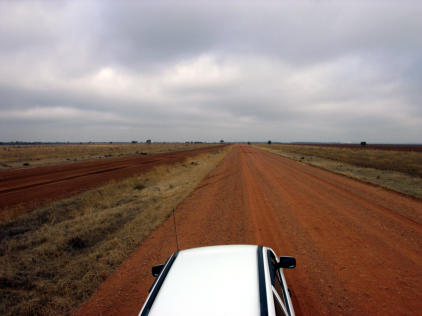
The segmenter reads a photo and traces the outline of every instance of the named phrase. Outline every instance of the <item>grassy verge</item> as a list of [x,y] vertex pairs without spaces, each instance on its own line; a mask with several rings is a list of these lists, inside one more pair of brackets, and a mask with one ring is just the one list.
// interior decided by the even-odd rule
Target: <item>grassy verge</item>
[[[302,152],[300,146],[292,146],[297,148],[292,148],[288,145],[259,145],[256,147],[273,152],[294,160],[315,166],[359,180],[377,185],[402,193],[421,199],[422,199],[422,178],[416,175],[412,175],[393,170],[385,170],[384,158],[380,160],[380,165],[377,165],[375,158],[367,164],[375,167],[364,167],[357,165],[347,163],[348,159],[343,160],[341,155],[334,160],[326,158],[329,154],[318,156],[319,152],[324,152],[324,149],[319,148],[319,151],[309,151],[308,146],[302,146],[305,147]],[[396,152],[391,152],[377,150],[379,153],[372,155],[362,151],[362,157],[377,157],[380,154],[385,153],[387,157],[395,157],[395,161],[397,165],[396,170],[401,170],[406,169],[406,166],[400,166],[400,164],[406,164],[408,159],[400,160],[402,152],[398,156]],[[422,156],[422,153],[410,153],[403,154],[417,154]],[[331,148],[328,148],[328,152],[332,155]],[[411,158],[417,161],[419,158]],[[314,155],[304,153],[314,153]]]
[[346,148],[332,147],[297,145],[282,145],[275,144],[271,145],[258,145],[262,148],[269,148],[287,153],[292,153],[329,159],[349,164],[367,168],[372,168],[391,171],[396,171],[408,174],[414,176],[422,177],[422,152],[404,151],[381,150],[377,150],[362,148]]
[[114,157],[133,154],[141,154],[141,155],[180,150],[184,150],[198,148],[206,146],[210,146],[210,144],[84,144],[78,145],[70,144],[68,145],[24,145],[0,146],[0,169],[8,169],[35,166],[39,166],[92,159],[96,159]]
[[26,314],[47,315],[51,314],[58,315],[68,314],[89,298],[96,289],[129,254],[140,245],[145,238],[169,216],[171,211],[189,195],[200,182],[224,157],[230,148],[226,147],[219,150],[191,158],[180,164],[159,167],[141,176],[114,183],[56,203],[0,224],[0,294],[1,298],[0,315],[22,315]]

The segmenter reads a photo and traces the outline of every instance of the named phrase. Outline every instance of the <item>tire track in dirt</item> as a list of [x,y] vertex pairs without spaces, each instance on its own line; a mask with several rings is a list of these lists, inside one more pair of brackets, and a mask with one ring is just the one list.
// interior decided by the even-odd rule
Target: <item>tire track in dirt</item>
[[[232,243],[261,244],[272,247],[278,255],[294,255],[297,259],[298,265],[296,269],[285,273],[293,298],[297,314],[313,315],[318,314],[418,314],[422,309],[422,202],[313,167],[244,145],[235,147],[189,198],[175,211],[180,245],[183,248]],[[139,249],[135,251],[99,289],[88,302],[77,311],[76,315],[136,315],[144,302],[153,279],[150,270],[152,265],[164,262],[176,248],[171,217],[163,225],[151,234]]]
[[106,183],[110,181],[123,179],[146,171],[157,166],[167,164],[172,164],[183,161],[187,158],[221,148],[221,145],[187,150],[170,152],[143,156],[135,155],[117,158],[112,158],[79,162],[52,166],[24,169],[0,171],[0,210],[12,207],[19,204],[29,209],[40,206],[52,200],[66,197]]

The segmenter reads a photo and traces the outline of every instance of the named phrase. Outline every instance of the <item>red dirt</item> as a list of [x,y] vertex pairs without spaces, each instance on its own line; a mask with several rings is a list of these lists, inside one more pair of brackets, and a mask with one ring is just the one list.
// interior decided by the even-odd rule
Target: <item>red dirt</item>
[[[325,314],[367,315],[378,314],[419,314],[422,310],[422,202],[376,187],[247,146],[236,146],[186,201],[175,210],[180,248],[188,248],[208,245],[237,243],[260,244],[272,247],[280,255],[291,255],[297,257],[297,269],[284,272],[293,296],[296,313],[308,315]],[[134,252],[98,290],[87,303],[79,308],[75,315],[136,315],[142,306],[152,283],[151,266],[165,261],[176,250],[171,217],[166,222],[149,236],[138,250]]]
[[112,180],[117,180],[129,177],[146,171],[156,166],[166,164],[171,164],[184,161],[186,158],[214,150],[222,145],[220,145],[188,150],[171,152],[142,156],[136,155],[98,160],[93,160],[67,164],[34,168],[2,171],[0,171],[0,213],[6,213],[6,209],[18,205],[23,206],[26,210],[41,206],[49,201],[69,196],[106,183]]

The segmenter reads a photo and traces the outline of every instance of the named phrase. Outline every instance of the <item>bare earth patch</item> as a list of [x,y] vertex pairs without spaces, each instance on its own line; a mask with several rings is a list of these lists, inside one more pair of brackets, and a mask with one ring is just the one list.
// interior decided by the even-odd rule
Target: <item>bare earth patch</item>
[[54,144],[50,145],[6,145],[0,146],[0,169],[10,169],[35,167],[95,159],[100,159],[130,155],[136,154],[140,155],[144,155],[167,152],[171,151],[184,150],[199,148],[210,146],[210,144],[173,144],[168,144],[62,144],[58,145]]
[[219,149],[222,145],[216,145],[187,150],[183,150],[147,155],[132,155],[121,157],[98,160],[99,159],[58,165],[24,169],[0,170],[0,221],[4,218],[24,213],[48,204],[55,200],[63,199],[108,183],[112,181],[119,181],[148,171],[155,167],[162,165],[171,165],[182,162],[189,157],[193,157],[203,153],[211,152]]
[[181,163],[169,166],[160,166],[142,175],[106,185],[65,200],[60,201],[0,224],[0,295],[2,299],[0,306],[0,315],[19,315],[28,314],[47,315],[52,314],[59,315],[68,314],[93,294],[95,290],[130,253],[139,246],[146,237],[168,217],[172,210],[188,196],[201,181],[223,158],[230,149],[226,147],[190,158]]

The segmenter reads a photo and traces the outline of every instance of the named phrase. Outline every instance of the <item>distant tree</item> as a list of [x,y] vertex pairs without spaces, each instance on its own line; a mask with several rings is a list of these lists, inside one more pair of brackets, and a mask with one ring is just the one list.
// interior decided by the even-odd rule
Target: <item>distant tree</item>
[[249,145],[251,145],[251,142],[249,141],[246,143]]
[[222,139],[221,138],[220,143],[224,143],[224,140]]
[[360,145],[362,146],[366,146],[367,144],[367,142],[365,141],[361,141]]
[[134,140],[130,142],[133,144],[135,144],[139,142]]
[[271,145],[272,141],[271,143],[271,140],[268,140],[268,144]]
[[151,139],[150,139],[146,140],[147,145],[148,144],[151,144],[152,140],[151,142]]

